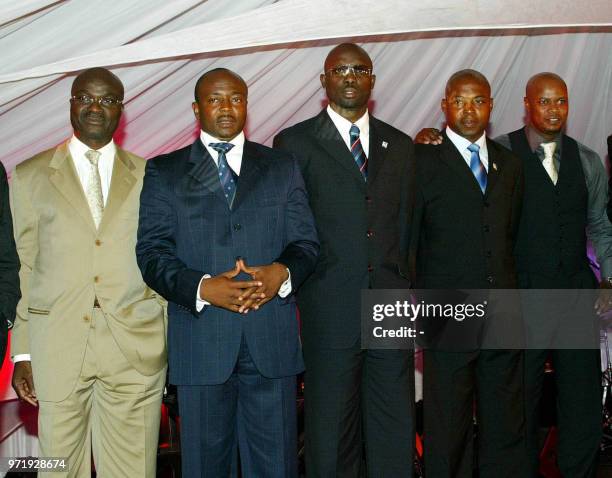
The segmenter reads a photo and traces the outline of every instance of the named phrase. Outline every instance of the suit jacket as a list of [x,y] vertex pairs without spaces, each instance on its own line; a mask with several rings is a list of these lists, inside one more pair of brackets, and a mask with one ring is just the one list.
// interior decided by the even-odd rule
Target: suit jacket
[[360,342],[360,290],[370,288],[406,288],[410,287],[408,265],[408,230],[413,198],[414,165],[413,146],[411,137],[370,115],[370,128],[367,184],[361,175],[353,157],[328,114],[324,109],[319,115],[284,130],[274,140],[274,146],[296,153],[305,180],[321,243],[321,253],[313,275],[307,280],[298,294],[305,347],[348,348]]
[[208,305],[199,313],[196,309],[196,296],[200,280],[205,273],[215,275],[234,268],[236,257],[241,256],[251,265],[262,265],[277,261],[289,267],[294,291],[313,270],[318,251],[318,241],[301,174],[294,160],[286,155],[246,140],[235,197],[231,210],[222,192],[216,165],[198,138],[192,145],[152,159],[148,163],[142,192],[137,250],[138,261],[146,282],[169,301],[169,347],[170,381],[178,385],[206,385],[223,383],[228,379],[235,365],[242,338],[246,341],[250,353],[260,373],[268,378],[294,375],[303,369],[294,301],[275,297],[259,310],[243,315]]
[[7,332],[7,325],[14,322],[16,306],[20,297],[19,284],[19,259],[16,251],[13,233],[12,221],[9,200],[8,185],[4,166],[0,162],[0,363],[4,358],[6,346]]
[[79,375],[85,352],[93,305],[96,298],[105,315],[114,338],[131,366],[144,375],[153,375],[166,365],[164,301],[144,284],[134,254],[140,193],[145,163],[143,159],[117,148],[109,193],[102,221],[97,231],[66,143],[58,147],[41,153],[18,165],[14,173],[11,190],[16,241],[21,264],[20,274],[22,299],[19,303],[13,334],[11,354],[31,354],[35,386],[39,400],[61,401],[70,394]]
[[[612,176],[608,182],[608,208],[607,212],[608,214],[608,218],[612,223]],[[612,133],[608,138],[608,160],[612,165]]]
[[471,170],[446,133],[442,145],[416,145],[417,165],[416,195],[412,229],[411,257],[415,262],[416,288],[482,288],[516,288],[516,274],[513,248],[520,217],[523,186],[522,162],[507,149],[487,138],[487,147],[489,158],[487,185],[484,196]]

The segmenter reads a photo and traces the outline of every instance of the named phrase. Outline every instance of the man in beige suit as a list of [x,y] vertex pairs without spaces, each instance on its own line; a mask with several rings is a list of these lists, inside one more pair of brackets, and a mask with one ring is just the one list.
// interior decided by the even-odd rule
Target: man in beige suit
[[165,325],[163,302],[144,283],[136,262],[135,249],[140,194],[145,161],[117,147],[112,139],[122,112],[123,86],[118,78],[106,69],[94,68],[81,73],[72,84],[70,113],[74,136],[67,142],[21,163],[15,170],[11,189],[15,235],[21,266],[21,298],[14,327],[11,354],[15,363],[13,386],[21,399],[39,407],[40,457],[67,457],[70,470],[61,476],[90,477],[92,449],[98,477],[154,477],[161,402],[166,366]]

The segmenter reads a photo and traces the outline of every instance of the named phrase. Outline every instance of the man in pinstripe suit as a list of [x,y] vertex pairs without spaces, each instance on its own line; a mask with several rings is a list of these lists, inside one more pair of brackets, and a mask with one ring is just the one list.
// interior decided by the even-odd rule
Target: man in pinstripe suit
[[170,381],[178,386],[181,418],[183,476],[223,478],[230,474],[237,445],[244,476],[297,477],[295,375],[304,370],[294,304],[290,295],[314,269],[319,247],[314,222],[298,165],[290,156],[244,139],[243,127],[246,119],[247,87],[242,78],[227,69],[215,69],[204,74],[196,84],[193,109],[201,128],[200,137],[186,148],[149,160],[142,190],[137,250],[138,262],[146,282],[169,301],[169,347]]

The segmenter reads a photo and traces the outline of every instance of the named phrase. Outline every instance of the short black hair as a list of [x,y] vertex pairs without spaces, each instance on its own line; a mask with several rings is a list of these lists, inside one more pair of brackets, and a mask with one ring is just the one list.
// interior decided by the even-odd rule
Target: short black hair
[[201,84],[206,78],[212,74],[215,74],[221,72],[227,73],[235,77],[241,81],[244,85],[247,90],[248,90],[247,84],[241,76],[231,70],[224,68],[216,68],[206,72],[199,77],[196,83],[194,90],[194,97],[196,102],[200,101],[199,100],[198,95],[198,90]]
[[456,81],[465,77],[467,78],[471,78],[486,85],[491,92],[491,87],[488,80],[483,74],[476,70],[472,69],[463,69],[452,74],[448,80],[446,84],[445,91],[445,96],[447,96],[449,90],[451,85]]

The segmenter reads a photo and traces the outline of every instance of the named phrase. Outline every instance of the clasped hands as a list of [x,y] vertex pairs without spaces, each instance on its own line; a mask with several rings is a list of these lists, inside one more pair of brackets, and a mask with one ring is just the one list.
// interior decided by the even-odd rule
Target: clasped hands
[[[227,309],[234,312],[246,314],[251,309],[257,310],[277,294],[281,286],[288,279],[288,271],[284,265],[277,263],[259,266],[247,266],[243,259],[237,259],[234,268],[213,277],[202,280],[200,285],[199,296],[204,300],[215,306]],[[235,280],[236,276],[242,272],[251,276],[252,280]]]

